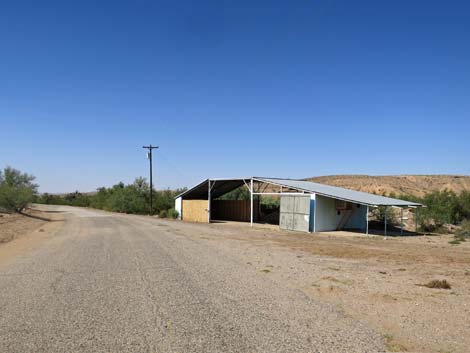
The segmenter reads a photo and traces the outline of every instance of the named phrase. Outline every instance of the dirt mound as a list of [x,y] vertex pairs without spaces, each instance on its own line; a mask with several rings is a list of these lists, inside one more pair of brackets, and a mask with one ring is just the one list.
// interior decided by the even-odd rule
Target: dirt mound
[[351,175],[333,175],[331,176],[324,176],[308,178],[306,180],[325,184],[335,186],[343,187],[355,190],[379,194],[381,195],[385,193],[388,195],[393,192],[397,195],[402,194],[409,194],[420,197],[430,192],[437,191],[441,191],[447,189],[459,193],[465,190],[470,190],[470,176],[456,175],[409,175],[387,176]]

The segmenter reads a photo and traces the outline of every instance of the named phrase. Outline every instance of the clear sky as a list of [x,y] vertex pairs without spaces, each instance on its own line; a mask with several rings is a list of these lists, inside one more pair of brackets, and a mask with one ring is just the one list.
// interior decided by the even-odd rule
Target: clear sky
[[276,1],[272,0],[156,1],[145,0],[113,1],[0,1],[0,167],[7,165],[35,174],[43,192],[89,191],[121,181],[130,182],[138,175],[147,176],[148,165],[142,145],[151,143],[161,146],[155,154],[156,187],[189,186],[206,177],[250,176],[305,177],[330,174],[401,174],[470,173],[470,1],[345,1]]

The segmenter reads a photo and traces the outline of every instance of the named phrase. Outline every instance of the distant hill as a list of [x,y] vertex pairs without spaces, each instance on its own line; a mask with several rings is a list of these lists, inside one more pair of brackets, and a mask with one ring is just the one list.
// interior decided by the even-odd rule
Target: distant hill
[[396,194],[410,194],[420,197],[427,193],[434,191],[440,191],[448,189],[458,193],[464,190],[470,190],[470,176],[454,175],[408,175],[386,176],[352,175],[333,175],[331,176],[324,176],[307,178],[306,180],[325,184],[335,186],[343,187],[355,190],[379,194],[385,193],[388,195],[393,192]]

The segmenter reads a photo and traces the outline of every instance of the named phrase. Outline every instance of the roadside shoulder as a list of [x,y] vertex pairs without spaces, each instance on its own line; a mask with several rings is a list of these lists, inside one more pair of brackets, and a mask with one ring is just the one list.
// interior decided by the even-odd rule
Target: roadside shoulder
[[[64,223],[64,216],[61,214],[55,214],[46,218],[42,217],[39,212],[34,212],[36,213],[28,226],[24,227],[18,227],[18,229],[12,229],[11,241],[0,243],[0,267],[11,261],[11,260],[20,255],[33,250],[41,246],[44,241],[54,236]],[[29,215],[27,216],[20,216],[25,218],[33,216]],[[19,222],[26,221],[23,219],[19,219]]]

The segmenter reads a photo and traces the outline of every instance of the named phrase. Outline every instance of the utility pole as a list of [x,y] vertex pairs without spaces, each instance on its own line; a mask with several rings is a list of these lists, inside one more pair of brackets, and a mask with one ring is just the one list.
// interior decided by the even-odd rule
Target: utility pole
[[160,147],[156,146],[152,146],[151,144],[148,146],[143,146],[144,149],[148,149],[149,151],[147,155],[150,165],[150,215],[154,214],[153,213],[153,188],[152,169],[153,169],[152,164],[152,153],[153,149],[157,149]]

